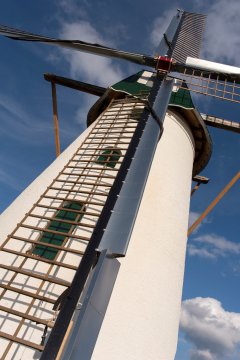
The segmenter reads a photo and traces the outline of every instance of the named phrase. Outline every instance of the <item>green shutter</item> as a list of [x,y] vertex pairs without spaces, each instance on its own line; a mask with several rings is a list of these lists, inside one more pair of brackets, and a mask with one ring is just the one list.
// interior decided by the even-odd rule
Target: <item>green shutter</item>
[[[79,211],[83,208],[83,204],[79,202],[75,201],[69,201],[62,206],[67,210],[59,210],[47,227],[46,229],[56,231],[63,233],[63,235],[57,234],[53,234],[43,231],[41,236],[38,241],[41,242],[61,246],[67,237],[69,237],[75,227],[71,224],[66,223],[56,220],[59,219],[73,221],[80,221],[83,215],[84,214],[79,214],[70,210],[70,209]],[[33,254],[53,261],[59,250],[46,246],[40,245],[36,245],[31,253]]]
[[98,163],[104,165],[108,167],[114,168],[119,159],[121,154],[120,150],[112,149],[109,148],[109,149],[104,150],[101,155],[100,155],[96,161],[96,163]]

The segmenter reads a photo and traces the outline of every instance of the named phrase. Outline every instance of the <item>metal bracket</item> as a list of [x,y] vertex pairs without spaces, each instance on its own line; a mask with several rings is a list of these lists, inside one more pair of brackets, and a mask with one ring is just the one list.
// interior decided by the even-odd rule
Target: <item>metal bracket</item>
[[165,56],[159,56],[157,59],[156,70],[162,72],[168,72],[172,69],[171,68],[173,62],[173,59],[171,58],[169,58]]

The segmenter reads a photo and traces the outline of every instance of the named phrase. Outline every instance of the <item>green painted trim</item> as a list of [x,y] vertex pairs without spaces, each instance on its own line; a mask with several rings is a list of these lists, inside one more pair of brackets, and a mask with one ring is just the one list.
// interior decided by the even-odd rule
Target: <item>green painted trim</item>
[[171,97],[169,103],[169,105],[174,106],[178,106],[182,107],[186,109],[194,109],[195,107],[192,101],[191,95],[189,90],[187,89],[178,89],[178,91],[174,92],[172,92]]
[[[133,95],[138,95],[142,92],[147,93],[145,92],[150,92],[151,88],[151,87],[144,84],[139,83],[138,81],[141,77],[144,72],[144,70],[143,70],[115,84],[111,87],[114,91],[115,90],[123,92]],[[195,107],[192,101],[191,95],[189,90],[187,88],[185,89],[181,89],[181,88],[176,91],[172,92],[172,94],[170,100],[169,105],[174,106],[178,106],[187,109],[194,109]]]
[[111,88],[114,90],[125,92],[128,94],[135,95],[137,95],[142,92],[149,92],[151,88],[149,86],[137,82],[142,75],[144,71],[141,71],[137,73],[113,85]]

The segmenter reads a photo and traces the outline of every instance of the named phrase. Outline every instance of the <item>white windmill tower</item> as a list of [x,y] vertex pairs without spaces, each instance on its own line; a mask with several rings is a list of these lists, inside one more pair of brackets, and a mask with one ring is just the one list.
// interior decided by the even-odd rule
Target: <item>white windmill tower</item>
[[[231,83],[235,91],[239,77],[232,67],[223,70],[210,63],[190,63],[188,56],[198,57],[205,16],[178,11],[165,34],[155,57],[125,52],[79,41],[58,40],[39,36],[2,26],[0,34],[20,40],[41,42],[123,59],[156,69],[151,71],[142,71],[106,90],[90,111],[88,117],[88,129],[47,169],[28,187],[0,217],[1,231],[1,290],[0,301],[1,321],[0,325],[1,359],[126,359],[158,359],[171,360],[175,357],[179,319],[185,255],[190,194],[192,175],[198,174],[205,166],[211,156],[211,141],[204,121],[193,105],[184,80],[195,91],[213,94],[210,84]],[[90,92],[101,93],[102,89],[82,84]],[[222,93],[226,89],[221,85]]]

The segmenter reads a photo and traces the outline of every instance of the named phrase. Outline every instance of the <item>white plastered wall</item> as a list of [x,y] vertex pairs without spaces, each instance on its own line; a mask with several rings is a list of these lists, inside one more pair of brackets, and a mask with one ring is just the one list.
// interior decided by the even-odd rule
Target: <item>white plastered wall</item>
[[[62,169],[77,150],[88,134],[92,126],[81,135],[42,173],[37,177],[0,216],[0,245],[4,242],[7,237],[15,228],[17,223],[21,221],[24,216],[31,208]],[[14,292],[8,293],[1,301],[1,305],[12,308],[19,311],[25,312],[31,299],[23,295]],[[13,344],[10,349],[6,357],[6,360],[16,359],[15,360],[25,359],[27,360],[40,358],[40,354],[33,349],[15,344]],[[0,327],[1,331],[12,334],[16,331],[20,318],[12,315],[8,318],[5,313],[1,313],[0,320]],[[19,275],[13,285],[28,290],[34,290],[40,284],[40,280],[23,275]],[[33,259],[28,259],[23,268],[30,271],[34,270],[35,273],[44,274],[48,272],[48,264],[40,262]],[[22,257],[13,255],[11,253],[0,251],[0,263],[6,265],[18,267],[22,261]],[[33,342],[39,343],[39,339],[43,335],[43,331],[38,329],[32,332],[32,328],[22,327],[21,331],[18,332],[18,336],[27,338]],[[44,311],[39,300],[39,307],[33,314],[50,320],[52,316],[52,304],[47,304]],[[73,272],[66,269],[59,269],[58,274],[59,278],[65,279],[72,278]],[[12,273],[0,268],[0,274],[1,280],[4,283],[11,279]],[[58,293],[61,294],[64,288],[58,285],[52,284],[48,288],[48,292],[54,294]],[[8,343],[8,341],[1,337],[0,342],[0,353],[1,355]],[[19,250],[19,244],[13,242],[12,250]],[[76,259],[71,260],[73,265]],[[35,306],[38,304],[35,301]]]
[[42,173],[20,194],[14,201],[0,216],[0,244],[4,241],[7,235],[12,232],[15,227],[17,223],[21,221],[25,214],[33,205],[39,198],[50,184],[51,182],[63,168],[64,165],[68,162],[70,157],[75,153],[80,145],[84,140],[90,131],[94,124],[88,128],[55,160],[43,173]]
[[194,154],[194,142],[189,129],[180,117],[169,113],[166,117],[164,124],[164,132],[156,152],[129,246],[126,257],[121,260],[121,267],[98,339],[92,356],[92,360],[173,360],[176,352],[184,269],[191,183]]

